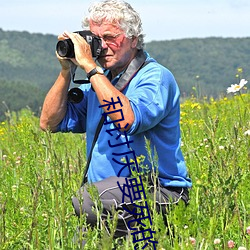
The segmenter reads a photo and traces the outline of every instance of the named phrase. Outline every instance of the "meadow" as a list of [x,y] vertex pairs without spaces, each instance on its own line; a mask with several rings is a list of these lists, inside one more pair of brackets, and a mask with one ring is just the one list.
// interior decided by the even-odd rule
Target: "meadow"
[[[190,203],[186,208],[182,205],[172,207],[166,216],[170,225],[165,226],[162,215],[152,212],[152,228],[156,233],[157,249],[166,250],[176,249],[193,250],[246,249],[250,249],[250,101],[250,94],[237,92],[215,100],[211,98],[191,98],[186,100],[181,105],[182,148],[193,183],[193,187],[190,191]],[[71,198],[80,187],[85,164],[85,139],[83,134],[51,134],[40,131],[38,117],[34,116],[31,110],[25,109],[17,113],[6,112],[6,121],[0,123],[0,249],[12,250],[29,249],[39,250],[81,249],[74,238],[76,234],[76,227],[86,224],[84,217],[79,221],[75,216],[71,202]],[[88,228],[87,236],[87,244],[85,249],[112,249],[116,243],[101,226],[100,230]],[[134,249],[131,237],[122,242],[116,249]],[[108,220],[112,232],[115,227],[116,220]],[[153,211],[154,201],[150,199],[149,203]],[[143,245],[142,241],[137,248],[142,249]],[[99,205],[97,201],[96,210],[98,214]],[[144,249],[154,249],[148,247]]]

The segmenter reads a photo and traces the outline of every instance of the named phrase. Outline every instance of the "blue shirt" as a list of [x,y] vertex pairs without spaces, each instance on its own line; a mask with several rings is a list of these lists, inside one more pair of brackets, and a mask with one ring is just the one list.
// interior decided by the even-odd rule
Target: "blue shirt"
[[[146,158],[142,164],[148,168],[152,169],[153,160],[157,159],[154,167],[158,173],[160,181],[163,186],[186,187],[191,187],[191,181],[187,175],[187,170],[181,150],[180,126],[179,122],[180,116],[179,89],[175,80],[171,72],[147,55],[147,61],[151,61],[147,65],[137,72],[128,85],[122,92],[129,100],[134,113],[135,120],[127,133],[122,133],[114,129],[116,128],[108,116],[102,128],[94,148],[88,172],[88,182],[94,182],[99,181],[111,176],[121,176],[126,177],[130,176],[129,165],[132,169],[137,161],[135,157],[143,155]],[[96,129],[103,111],[95,93],[91,88],[91,84],[85,84],[80,86],[84,94],[83,100],[77,104],[68,102],[67,112],[65,117],[58,127],[58,131],[81,133],[86,132],[87,138],[87,156],[89,154]],[[146,149],[145,138],[149,142],[151,150]],[[111,83],[115,85],[120,76],[119,74]],[[120,105],[116,103],[116,110],[119,110]],[[113,96],[114,101],[117,101],[117,97]],[[151,151],[151,158],[147,155]]]

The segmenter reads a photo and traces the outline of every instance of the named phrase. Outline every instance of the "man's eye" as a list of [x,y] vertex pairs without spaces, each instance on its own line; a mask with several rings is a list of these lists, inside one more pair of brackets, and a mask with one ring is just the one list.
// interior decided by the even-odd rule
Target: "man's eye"
[[114,37],[110,35],[107,35],[102,38],[105,40],[110,40],[114,39]]

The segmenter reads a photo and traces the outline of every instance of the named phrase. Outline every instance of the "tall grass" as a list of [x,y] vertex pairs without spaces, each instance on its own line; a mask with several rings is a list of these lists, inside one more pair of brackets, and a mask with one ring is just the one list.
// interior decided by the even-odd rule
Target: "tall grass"
[[[193,183],[193,187],[190,192],[191,202],[186,208],[181,204],[172,208],[166,216],[169,223],[167,227],[163,221],[163,217],[153,211],[152,230],[156,231],[157,249],[228,249],[228,240],[234,241],[235,250],[242,246],[250,250],[250,235],[245,231],[250,224],[250,134],[250,114],[249,110],[250,94],[216,100],[206,100],[198,101],[194,98],[185,101],[181,106],[181,123],[183,144],[182,148]],[[0,249],[81,249],[74,237],[77,233],[76,228],[86,224],[84,217],[79,221],[75,216],[71,203],[71,198],[79,188],[85,163],[85,140],[82,134],[53,134],[41,132],[38,125],[38,120],[29,109],[17,113],[6,113],[6,120],[0,124]],[[87,245],[85,249],[110,249],[116,244],[104,229],[99,230],[89,228],[87,234]],[[133,249],[132,238],[128,237],[117,249]],[[116,219],[107,221],[114,231]],[[150,206],[154,207],[153,200],[149,200]],[[142,249],[142,243],[138,249]]]

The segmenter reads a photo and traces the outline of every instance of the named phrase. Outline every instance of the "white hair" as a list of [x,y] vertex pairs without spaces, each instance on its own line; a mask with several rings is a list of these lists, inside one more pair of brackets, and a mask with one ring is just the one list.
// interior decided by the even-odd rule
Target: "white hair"
[[96,23],[101,24],[104,19],[111,23],[117,24],[125,33],[126,37],[131,38],[136,37],[138,38],[137,49],[143,49],[144,45],[144,34],[142,34],[142,24],[141,19],[138,13],[132,8],[130,4],[124,1],[120,0],[105,0],[103,1],[94,3],[89,9],[89,15],[84,18],[82,24],[82,28],[89,28],[90,19],[91,20]]

